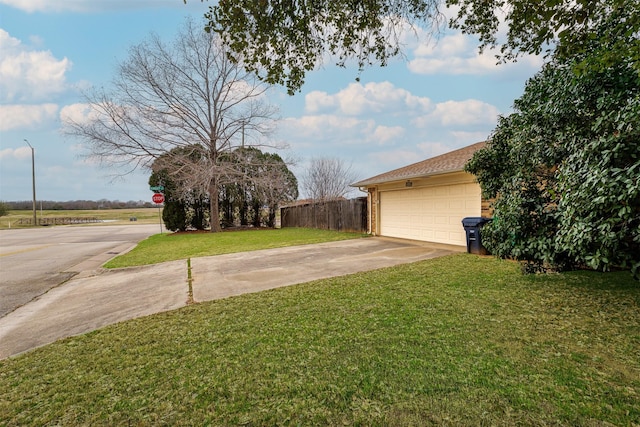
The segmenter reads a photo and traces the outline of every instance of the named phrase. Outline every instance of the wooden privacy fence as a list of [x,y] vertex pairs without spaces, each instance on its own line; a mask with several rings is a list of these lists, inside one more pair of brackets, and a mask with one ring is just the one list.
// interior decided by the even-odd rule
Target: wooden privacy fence
[[285,207],[281,208],[281,227],[301,227],[334,230],[348,232],[367,232],[367,197],[346,200],[338,200]]

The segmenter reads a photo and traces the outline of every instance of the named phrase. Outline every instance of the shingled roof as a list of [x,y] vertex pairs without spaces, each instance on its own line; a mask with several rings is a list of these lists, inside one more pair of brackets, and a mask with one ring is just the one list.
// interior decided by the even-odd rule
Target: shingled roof
[[481,149],[485,144],[485,142],[478,142],[478,143],[434,157],[397,169],[351,184],[354,187],[363,187],[396,181],[409,179],[413,179],[446,173],[462,171],[464,166],[477,150]]

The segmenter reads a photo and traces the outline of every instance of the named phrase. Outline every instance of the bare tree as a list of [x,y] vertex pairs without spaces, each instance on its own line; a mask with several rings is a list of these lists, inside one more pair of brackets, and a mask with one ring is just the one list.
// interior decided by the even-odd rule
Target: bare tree
[[261,156],[262,162],[259,175],[262,178],[257,182],[256,189],[258,199],[268,208],[267,226],[272,228],[275,224],[276,214],[279,203],[296,200],[298,196],[298,183],[294,174],[288,169],[287,165],[279,155],[274,153],[266,153]]
[[130,49],[128,59],[120,65],[111,91],[95,90],[85,94],[87,109],[82,117],[65,117],[66,133],[83,139],[89,147],[90,156],[109,166],[127,166],[126,174],[139,167],[150,167],[154,160],[176,148],[183,147],[189,150],[173,150],[180,153],[180,159],[167,160],[167,164],[180,165],[172,171],[184,185],[183,191],[207,194],[210,201],[211,231],[220,231],[218,199],[219,185],[240,178],[235,163],[226,161],[225,154],[242,145],[265,146],[265,138],[273,129],[277,108],[267,102],[265,93],[269,87],[243,68],[242,61],[230,62],[228,53],[216,34],[204,32],[203,27],[188,19],[173,44],[165,44],[158,35],[151,35],[148,40]]
[[337,158],[327,157],[311,159],[309,168],[305,172],[302,178],[302,187],[307,196],[317,201],[323,202],[325,201],[344,197],[353,190],[349,185],[357,180],[357,176],[352,170],[350,165],[346,165],[343,160]]

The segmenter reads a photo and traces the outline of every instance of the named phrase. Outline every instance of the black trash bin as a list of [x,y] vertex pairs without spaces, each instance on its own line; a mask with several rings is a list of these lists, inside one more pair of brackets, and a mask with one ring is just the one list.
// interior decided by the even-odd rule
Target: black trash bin
[[462,224],[465,230],[466,234],[467,252],[474,254],[485,255],[489,253],[482,243],[481,230],[482,226],[491,221],[491,218],[477,217],[467,217],[462,219]]

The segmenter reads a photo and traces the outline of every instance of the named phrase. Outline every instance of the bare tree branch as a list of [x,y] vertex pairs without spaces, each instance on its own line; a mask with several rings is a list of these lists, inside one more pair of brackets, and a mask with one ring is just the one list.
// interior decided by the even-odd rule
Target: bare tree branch
[[[254,75],[244,69],[242,60],[232,62],[225,47],[215,33],[205,33],[202,26],[189,19],[173,44],[167,44],[157,34],[130,49],[128,58],[120,65],[111,90],[99,89],[84,93],[89,112],[81,117],[66,117],[65,130],[67,134],[85,141],[90,156],[106,165],[132,168],[149,167],[154,160],[169,154],[176,157],[164,162],[175,168],[171,172],[187,187],[184,191],[197,191],[210,195],[211,231],[219,231],[218,210],[218,187],[220,181],[238,177],[233,165],[224,161],[223,155],[249,141],[252,146],[275,147],[268,139],[274,128],[278,108],[268,103],[265,95],[269,88]],[[199,147],[199,156],[194,156],[193,146]]]
[[302,178],[302,185],[305,192],[308,196],[317,201],[323,202],[329,200],[345,197],[352,189],[349,185],[357,180],[357,176],[352,170],[350,165],[346,165],[341,159],[328,157],[311,159],[310,166],[306,171]]

